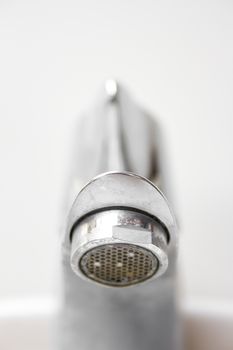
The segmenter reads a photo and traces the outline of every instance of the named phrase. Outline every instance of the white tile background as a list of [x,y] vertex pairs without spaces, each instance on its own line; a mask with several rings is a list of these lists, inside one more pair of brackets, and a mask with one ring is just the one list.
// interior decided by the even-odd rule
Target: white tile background
[[230,0],[164,1],[147,0],[141,1],[86,0],[64,1],[2,1],[0,3],[0,179],[0,274],[1,278],[0,299],[32,296],[45,297],[57,294],[56,281],[58,256],[57,237],[61,219],[60,215],[73,127],[78,116],[93,100],[103,80],[107,77],[116,77],[126,84],[137,99],[157,115],[164,128],[172,162],[173,178],[182,232],[181,239],[181,279],[183,292],[187,298],[218,298],[228,300],[233,298],[232,258],[233,234],[233,181],[232,151],[233,147],[233,4]]

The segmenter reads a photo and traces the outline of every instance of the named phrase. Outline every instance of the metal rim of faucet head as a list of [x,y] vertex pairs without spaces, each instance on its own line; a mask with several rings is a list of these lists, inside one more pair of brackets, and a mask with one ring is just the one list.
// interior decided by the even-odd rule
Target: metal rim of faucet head
[[[176,244],[176,227],[174,217],[165,198],[158,188],[145,178],[137,175],[125,172],[111,172],[100,175],[87,184],[80,192],[71,210],[68,222],[67,239],[67,246],[71,245],[71,266],[74,272],[81,277],[110,286],[130,286],[162,275],[167,270],[169,250]],[[130,258],[131,249],[137,257],[132,266]]]
[[168,236],[165,228],[158,222],[146,214],[131,210],[125,209],[112,209],[98,212],[86,216],[75,228],[72,235],[71,260],[71,266],[74,272],[79,276],[109,286],[121,287],[133,285],[159,276],[165,272],[168,264],[167,253]]

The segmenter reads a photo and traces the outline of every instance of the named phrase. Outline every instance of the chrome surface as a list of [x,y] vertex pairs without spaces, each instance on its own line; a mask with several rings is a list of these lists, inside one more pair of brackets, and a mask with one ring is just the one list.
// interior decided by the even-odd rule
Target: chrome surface
[[[133,284],[146,281],[150,278],[155,278],[160,276],[166,271],[168,263],[167,252],[168,241],[169,239],[168,234],[161,224],[147,215],[138,212],[125,209],[113,209],[99,212],[88,216],[75,226],[72,236],[71,259],[71,266],[74,272],[79,276],[83,278],[91,278],[91,280],[110,286],[129,286]],[[131,249],[136,255],[130,253]],[[93,265],[88,267],[89,262]],[[108,261],[110,256],[112,260]],[[150,267],[148,260],[150,260]]]
[[127,172],[107,172],[96,177],[92,180],[80,191],[73,204],[68,218],[67,233],[67,237],[69,240],[69,234],[77,220],[91,212],[97,210],[115,207],[125,207],[132,208],[143,211],[156,218],[164,224],[170,234],[171,247],[176,244],[176,224],[174,216],[166,198],[158,188],[151,182],[144,177]]
[[[60,320],[59,349],[106,350],[147,350],[151,349],[164,350],[177,350],[177,328],[178,322],[175,303],[176,295],[176,269],[177,231],[174,216],[164,195],[171,201],[167,177],[168,172],[166,164],[167,160],[158,126],[131,98],[122,86],[111,80],[105,83],[102,94],[94,108],[80,120],[76,136],[77,143],[73,160],[73,170],[70,178],[68,204],[71,208],[63,238],[63,283],[64,299]],[[136,256],[142,254],[142,258],[130,263],[131,249]],[[121,288],[127,285],[132,287]]]

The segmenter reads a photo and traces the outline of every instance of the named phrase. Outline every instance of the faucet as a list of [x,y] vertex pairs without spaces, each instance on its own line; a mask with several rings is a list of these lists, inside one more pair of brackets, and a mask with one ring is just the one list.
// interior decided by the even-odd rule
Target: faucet
[[88,350],[146,350],[150,349],[163,350],[174,350],[178,348],[177,326],[178,322],[176,307],[176,277],[177,231],[175,217],[165,196],[169,198],[166,161],[160,133],[157,124],[148,114],[133,101],[125,89],[114,80],[107,80],[101,95],[95,108],[81,120],[77,133],[77,146],[75,151],[73,183],[82,187],[79,192],[70,185],[73,203],[69,212],[62,245],[62,268],[63,298],[60,319],[59,346],[61,350],[73,349]]

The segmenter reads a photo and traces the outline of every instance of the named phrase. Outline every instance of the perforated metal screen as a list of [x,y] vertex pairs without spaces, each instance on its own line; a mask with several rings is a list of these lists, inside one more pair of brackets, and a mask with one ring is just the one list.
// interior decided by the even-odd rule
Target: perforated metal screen
[[83,273],[89,278],[98,282],[111,286],[117,286],[121,287],[141,282],[153,276],[158,268],[158,261],[154,254],[147,249],[131,244],[113,243],[115,244],[107,244],[93,248],[83,255],[80,262],[80,267]]

